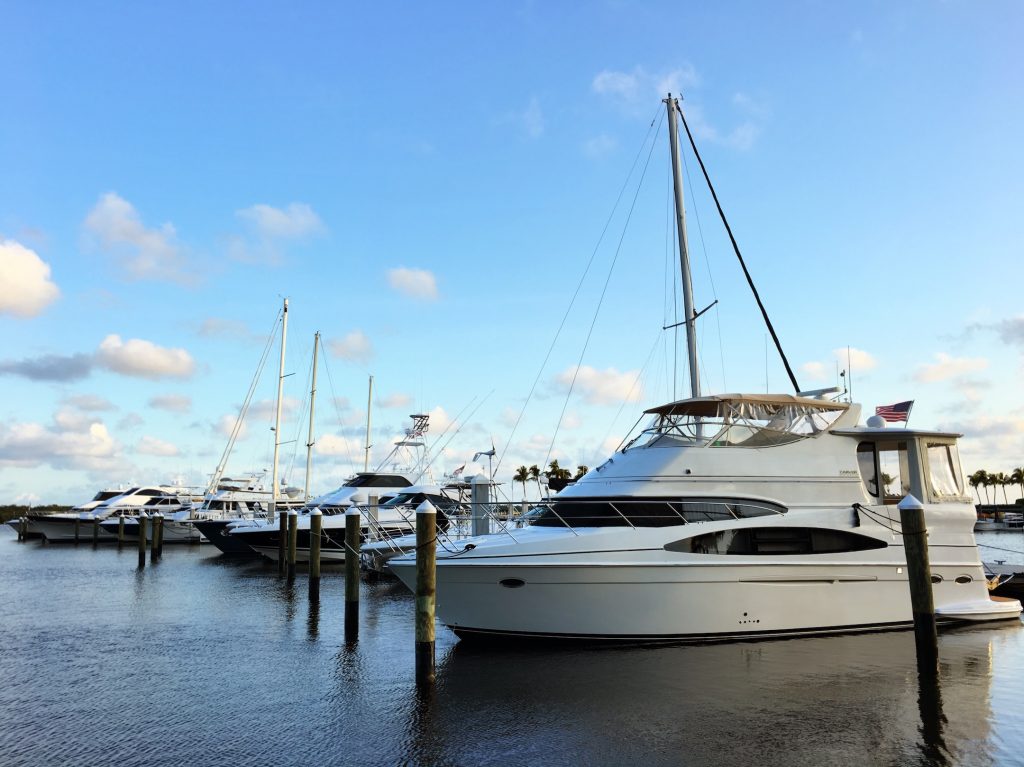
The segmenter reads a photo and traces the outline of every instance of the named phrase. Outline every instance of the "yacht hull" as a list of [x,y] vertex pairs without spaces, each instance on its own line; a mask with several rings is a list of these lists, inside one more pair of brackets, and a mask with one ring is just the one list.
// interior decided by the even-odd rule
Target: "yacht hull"
[[[29,534],[36,534],[45,538],[47,542],[63,543],[76,541],[76,521],[74,517],[58,515],[29,515],[28,520]],[[92,519],[78,519],[78,542],[91,542],[98,522]],[[96,540],[102,542],[116,541],[116,535],[111,535],[100,528],[96,534]]]
[[218,519],[214,520],[199,520],[193,523],[205,538],[223,553],[228,555],[253,557],[257,555],[251,547],[238,537],[224,534],[229,525],[239,521],[231,519]]
[[[201,539],[201,534],[193,525],[165,518],[163,525],[163,543],[199,543]],[[124,538],[126,542],[138,542],[138,522],[134,519],[125,519]],[[113,540],[117,539],[119,523],[116,519],[102,522],[101,527]],[[150,520],[146,527],[146,540],[152,542],[152,525]]]
[[[437,571],[437,612],[440,619],[461,637],[518,636],[542,638],[635,641],[712,641],[887,630],[913,625],[906,575],[890,564],[858,565],[753,565],[737,567],[651,565],[552,565],[482,564],[447,566],[439,559]],[[1021,607],[971,611],[962,606],[971,601],[971,590],[955,582],[955,575],[934,586],[940,621],[1018,619]],[[391,561],[391,568],[410,588],[415,589],[415,561],[407,558]],[[980,566],[953,565],[948,571],[984,579]],[[958,606],[943,616],[943,605]]]

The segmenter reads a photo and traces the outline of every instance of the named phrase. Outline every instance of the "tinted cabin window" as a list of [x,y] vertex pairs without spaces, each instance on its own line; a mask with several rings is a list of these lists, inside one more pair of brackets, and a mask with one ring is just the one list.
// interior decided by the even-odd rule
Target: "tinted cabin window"
[[771,527],[767,528],[749,528],[720,531],[678,541],[665,545],[666,550],[686,553],[742,555],[784,555],[829,554],[886,548],[886,543],[867,536],[840,530],[793,527]]
[[349,487],[407,487],[412,484],[409,480],[402,476],[398,475],[374,475],[361,475],[344,484]]
[[867,442],[863,442],[858,445],[857,451],[858,465],[863,484],[869,495],[876,498],[878,497],[878,481],[877,468],[875,460],[875,448],[874,443]]
[[785,513],[786,508],[773,504],[737,499],[696,499],[692,500],[654,499],[640,501],[622,498],[611,498],[598,500],[574,501],[567,500],[554,503],[537,514],[533,525],[557,527],[563,526],[578,527],[663,527],[690,523],[725,520]]

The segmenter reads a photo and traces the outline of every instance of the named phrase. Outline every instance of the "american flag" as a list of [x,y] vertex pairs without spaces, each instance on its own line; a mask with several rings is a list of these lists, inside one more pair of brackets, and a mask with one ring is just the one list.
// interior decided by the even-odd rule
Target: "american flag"
[[894,404],[876,407],[875,413],[880,416],[887,422],[907,422],[909,414],[914,403],[913,401],[906,401]]

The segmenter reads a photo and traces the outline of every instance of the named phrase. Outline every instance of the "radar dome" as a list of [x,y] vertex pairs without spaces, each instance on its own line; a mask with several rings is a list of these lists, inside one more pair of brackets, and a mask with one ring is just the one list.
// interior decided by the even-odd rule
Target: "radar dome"
[[866,425],[870,428],[886,428],[886,423],[885,419],[878,415],[874,415],[867,418]]

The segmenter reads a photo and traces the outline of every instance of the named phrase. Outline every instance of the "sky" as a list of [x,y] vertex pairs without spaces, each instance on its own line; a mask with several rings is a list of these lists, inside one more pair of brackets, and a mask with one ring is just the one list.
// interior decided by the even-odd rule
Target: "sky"
[[[303,485],[313,333],[322,332],[311,484],[315,493],[330,490],[363,465],[369,377],[374,376],[371,464],[381,461],[414,412],[430,413],[434,472],[480,470],[472,455],[496,447],[496,478],[505,484],[519,465],[595,466],[616,448],[646,408],[688,395],[685,348],[678,332],[678,260],[672,232],[665,93],[682,93],[683,109],[744,257],[803,390],[834,385],[845,369],[866,417],[879,405],[914,399],[910,425],[960,432],[963,468],[1007,472],[1024,464],[1024,329],[1021,203],[1024,198],[1024,8],[1017,2],[557,2],[203,3],[1,2],[0,105],[0,503],[78,503],[109,485],[179,481],[202,487],[216,467],[285,297],[290,303],[280,469],[289,485]],[[689,150],[684,155],[688,231],[697,309],[716,303],[698,320],[702,390],[793,393]],[[228,464],[228,474],[270,469],[279,346],[256,381],[252,406]]]

